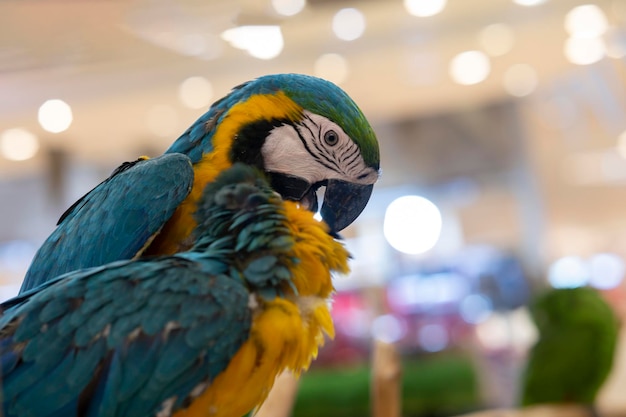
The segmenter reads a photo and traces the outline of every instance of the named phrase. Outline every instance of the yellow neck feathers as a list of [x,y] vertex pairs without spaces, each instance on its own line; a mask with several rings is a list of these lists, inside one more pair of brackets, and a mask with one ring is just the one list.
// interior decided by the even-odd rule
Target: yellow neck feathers
[[265,94],[253,95],[245,101],[236,104],[227,111],[220,122],[216,125],[212,140],[213,150],[205,154],[200,162],[194,165],[194,180],[191,192],[179,207],[147,250],[145,254],[158,255],[175,253],[189,249],[191,245],[189,238],[196,225],[193,215],[197,202],[201,196],[206,184],[213,181],[219,173],[232,166],[230,151],[233,143],[241,127],[258,120],[286,119],[295,121],[301,117],[303,109],[294,102],[281,91],[274,94]]

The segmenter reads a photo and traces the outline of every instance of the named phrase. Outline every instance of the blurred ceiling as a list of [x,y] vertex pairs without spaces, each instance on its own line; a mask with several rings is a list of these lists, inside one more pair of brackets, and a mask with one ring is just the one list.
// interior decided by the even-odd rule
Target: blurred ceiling
[[[576,0],[550,0],[536,7],[523,7],[510,0],[450,0],[441,14],[424,18],[409,15],[401,1],[366,0],[350,1],[310,0],[303,12],[291,17],[279,17],[272,9],[269,0],[220,1],[214,0],[139,0],[129,1],[31,0],[0,2],[0,131],[14,127],[24,127],[39,136],[45,148],[63,148],[80,158],[96,161],[122,161],[144,152],[160,152],[205,110],[186,109],[177,98],[178,86],[187,77],[201,75],[211,81],[216,99],[227,93],[232,86],[262,74],[282,72],[314,73],[315,60],[324,53],[340,53],[349,64],[349,76],[341,85],[359,104],[375,125],[400,120],[470,108],[509,97],[502,85],[503,73],[513,64],[525,63],[535,67],[541,87],[575,68],[564,58],[563,45],[567,36],[562,22],[567,11],[583,2]],[[504,23],[512,26],[514,38],[513,48],[504,55],[491,58],[491,73],[483,83],[467,86],[454,84],[448,74],[448,64],[455,55],[466,50],[480,49],[478,35],[481,29],[493,23]],[[283,52],[276,59],[260,60],[232,47],[219,37],[223,31],[241,24],[279,24],[285,40]],[[72,106],[75,121],[67,131],[57,135],[44,132],[37,122],[37,109],[46,99],[61,98]],[[356,7],[364,14],[367,25],[363,36],[353,41],[342,41],[332,33],[331,24],[334,14],[343,7]],[[37,170],[45,159],[42,153],[29,161],[15,162],[0,159],[0,175],[10,175]],[[156,105],[173,108],[169,125],[156,135],[147,128],[146,119]],[[612,24],[619,24],[626,20],[623,1],[593,1],[604,10]]]

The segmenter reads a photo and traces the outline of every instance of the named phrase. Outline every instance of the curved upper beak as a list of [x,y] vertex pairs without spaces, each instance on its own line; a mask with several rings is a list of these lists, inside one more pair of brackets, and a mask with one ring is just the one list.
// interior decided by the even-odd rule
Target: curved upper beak
[[[336,234],[351,224],[361,213],[369,201],[373,188],[373,184],[364,185],[335,179],[331,179],[325,182],[326,187],[320,212],[323,219],[331,229],[331,233]],[[272,187],[286,199],[298,201],[310,211],[316,212],[318,208],[316,192],[322,184],[312,184],[299,177],[281,173],[269,172]]]
[[322,206],[320,212],[321,216],[328,225],[333,233],[339,232],[351,224],[361,214],[368,202],[373,190],[373,184],[366,185],[331,179],[327,183]]

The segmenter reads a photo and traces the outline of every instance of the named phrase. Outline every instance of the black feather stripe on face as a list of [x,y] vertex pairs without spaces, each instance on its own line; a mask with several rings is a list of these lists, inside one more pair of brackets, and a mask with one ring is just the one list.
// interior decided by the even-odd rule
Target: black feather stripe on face
[[264,162],[261,150],[266,138],[274,128],[287,124],[292,124],[289,120],[277,119],[261,120],[245,125],[238,133],[233,143],[230,156],[233,163],[240,162],[257,167],[258,168],[264,170]]

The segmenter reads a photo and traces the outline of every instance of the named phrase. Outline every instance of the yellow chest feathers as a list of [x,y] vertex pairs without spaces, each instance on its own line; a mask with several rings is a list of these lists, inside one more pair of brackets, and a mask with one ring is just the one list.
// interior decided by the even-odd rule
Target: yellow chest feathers
[[348,273],[348,251],[329,235],[324,225],[314,220],[312,214],[297,208],[295,203],[285,202],[285,208],[289,226],[295,239],[292,255],[300,260],[293,267],[293,282],[299,294],[267,301],[251,294],[249,306],[253,311],[253,321],[249,337],[232,359],[225,371],[218,375],[206,390],[197,397],[187,409],[176,413],[176,417],[206,416],[217,417],[239,417],[263,402],[272,386],[277,375],[287,369],[297,374],[308,367],[324,341],[324,334],[334,337],[334,330],[329,308],[329,299],[333,291],[331,272]]
[[270,390],[277,375],[285,369],[289,369],[297,373],[307,368],[324,340],[323,333],[333,336],[334,332],[329,311],[325,300],[306,298],[294,301],[277,298],[273,301],[256,307],[254,320],[250,336],[230,362],[226,370],[219,375],[204,392],[194,400],[188,409],[175,413],[176,417],[206,416],[217,417],[237,417],[243,415],[263,402]]

